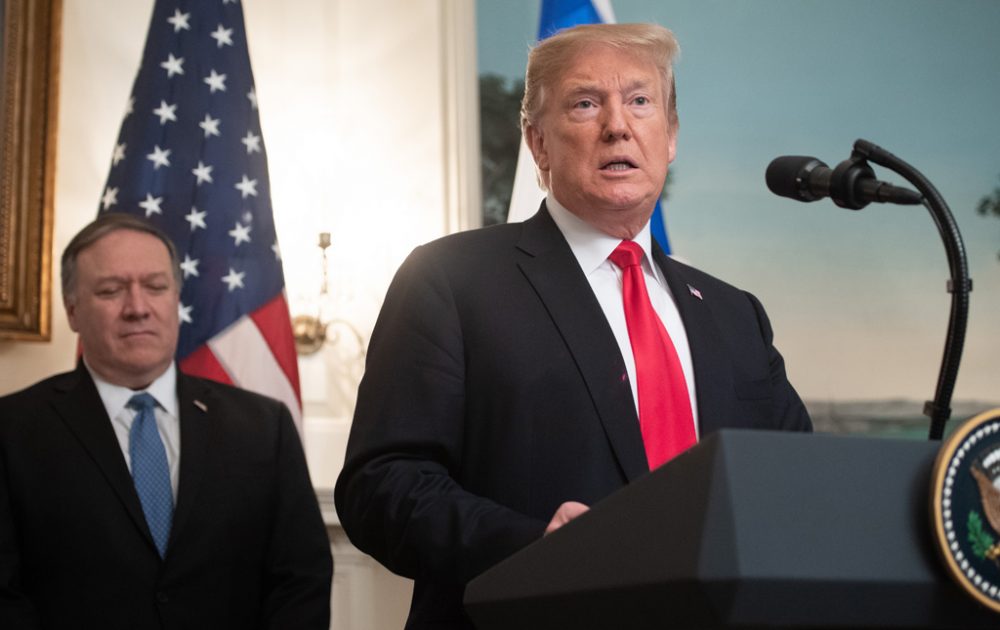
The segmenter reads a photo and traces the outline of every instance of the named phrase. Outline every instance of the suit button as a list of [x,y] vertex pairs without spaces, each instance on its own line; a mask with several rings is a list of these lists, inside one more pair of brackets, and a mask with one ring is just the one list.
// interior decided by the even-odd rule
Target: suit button
[[156,593],[156,598],[157,602],[163,604],[168,603],[169,599],[168,595],[164,592],[161,591]]

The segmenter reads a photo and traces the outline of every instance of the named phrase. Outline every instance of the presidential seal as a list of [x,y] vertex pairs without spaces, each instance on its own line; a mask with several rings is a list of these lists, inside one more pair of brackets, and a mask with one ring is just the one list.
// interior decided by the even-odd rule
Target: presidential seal
[[938,549],[952,578],[972,597],[994,611],[1000,613],[1000,409],[995,409],[974,417],[961,426],[944,442],[936,459],[932,476],[931,508],[934,531]]

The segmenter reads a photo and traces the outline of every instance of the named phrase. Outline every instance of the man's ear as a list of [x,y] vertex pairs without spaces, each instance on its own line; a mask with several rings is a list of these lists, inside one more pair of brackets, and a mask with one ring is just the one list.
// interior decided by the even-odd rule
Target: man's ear
[[669,130],[668,145],[668,164],[671,164],[674,160],[676,155],[677,135],[678,126],[675,125],[672,129]]
[[541,171],[549,171],[549,161],[546,147],[544,137],[540,129],[533,125],[528,125],[525,129],[524,135],[526,143],[531,152],[537,168]]
[[75,300],[69,299],[64,300],[64,305],[70,327],[73,332],[79,332],[78,328],[76,324],[75,311],[76,307]]

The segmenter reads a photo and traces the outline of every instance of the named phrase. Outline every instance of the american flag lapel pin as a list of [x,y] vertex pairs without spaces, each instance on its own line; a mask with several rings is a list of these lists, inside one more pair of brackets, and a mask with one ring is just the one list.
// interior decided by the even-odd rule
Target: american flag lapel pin
[[199,400],[195,399],[193,402],[194,405],[199,408],[202,412],[206,412],[207,414],[207,407],[204,403]]
[[703,300],[703,297],[699,289],[696,288],[689,284],[686,286],[689,290],[690,294],[700,300]]

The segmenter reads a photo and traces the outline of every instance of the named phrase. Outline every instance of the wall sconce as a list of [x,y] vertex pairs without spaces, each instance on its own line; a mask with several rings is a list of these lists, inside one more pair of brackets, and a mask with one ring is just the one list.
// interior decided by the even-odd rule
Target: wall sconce
[[292,321],[293,334],[297,353],[301,356],[312,355],[319,351],[325,343],[338,344],[344,334],[348,334],[359,350],[359,359],[365,356],[364,343],[361,335],[353,325],[342,319],[327,319],[324,315],[324,309],[329,301],[329,276],[327,250],[331,244],[330,232],[321,232],[317,241],[322,253],[322,277],[315,315],[305,314],[296,315]]

